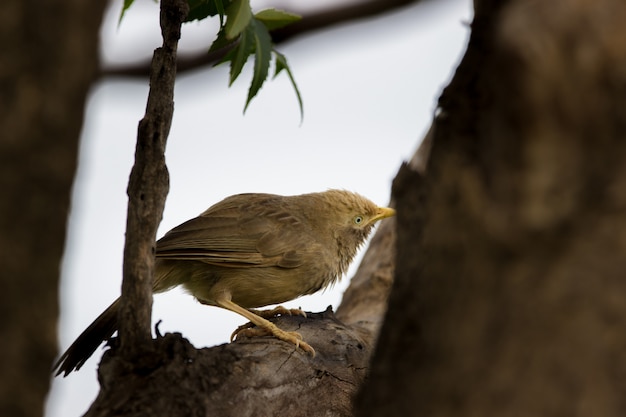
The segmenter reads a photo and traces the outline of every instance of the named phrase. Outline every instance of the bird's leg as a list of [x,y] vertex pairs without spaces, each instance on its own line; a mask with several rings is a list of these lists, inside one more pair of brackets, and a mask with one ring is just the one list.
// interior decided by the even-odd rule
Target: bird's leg
[[[254,312],[248,310],[227,299],[215,300],[216,304],[221,307],[237,313],[246,318],[253,324],[259,327],[262,335],[270,334],[279,339],[293,344],[315,357],[315,351],[310,345],[302,340],[302,336],[296,332],[290,332],[279,329],[277,326],[266,319],[258,315]],[[249,333],[248,330],[252,330],[247,327],[240,327],[235,331],[231,337],[231,339],[244,329],[246,329],[246,333]],[[253,335],[259,335],[259,332],[253,330]]]

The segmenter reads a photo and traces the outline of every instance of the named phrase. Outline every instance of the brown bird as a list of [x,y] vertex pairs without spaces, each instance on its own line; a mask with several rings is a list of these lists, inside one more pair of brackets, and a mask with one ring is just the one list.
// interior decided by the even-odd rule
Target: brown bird
[[[367,237],[377,221],[395,215],[395,210],[377,206],[369,200],[355,193],[339,190],[293,196],[283,196],[267,194],[240,194],[229,197],[214,205],[198,216],[174,228],[157,241],[155,273],[153,293],[160,293],[181,285],[203,304],[221,307],[242,315],[264,332],[291,343],[314,355],[314,350],[298,333],[283,331],[265,318],[279,314],[303,313],[298,310],[288,310],[281,307],[265,312],[251,309],[268,305],[282,303],[317,291],[335,283],[347,269],[357,250]],[[119,297],[84,331],[59,359],[54,366],[57,375],[79,369],[103,341],[109,339],[118,328]],[[247,325],[234,331],[232,338]]]

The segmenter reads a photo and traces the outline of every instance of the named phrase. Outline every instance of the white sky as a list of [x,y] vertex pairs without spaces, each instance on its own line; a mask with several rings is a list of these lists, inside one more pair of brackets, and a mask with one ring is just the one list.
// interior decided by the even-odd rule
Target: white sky
[[[389,200],[391,182],[402,161],[410,158],[431,121],[438,95],[449,80],[465,48],[471,17],[471,0],[442,0],[421,3],[375,19],[370,19],[303,36],[277,48],[286,55],[303,96],[305,115],[301,126],[296,97],[285,74],[266,83],[243,116],[242,112],[251,75],[247,68],[230,90],[227,86],[228,67],[204,68],[178,78],[175,94],[175,114],[166,152],[171,179],[170,191],[159,235],[197,214],[226,196],[242,192],[263,192],[293,194],[339,188],[355,191],[384,206]],[[105,79],[94,86],[88,102],[62,275],[60,347],[63,351],[90,322],[119,295],[127,198],[125,192],[133,159],[137,124],[143,115],[148,89],[146,80]],[[152,321],[161,320],[160,332],[179,331],[198,348],[227,342],[231,331],[246,320],[228,311],[201,305],[178,289],[155,297]],[[116,20],[121,6],[115,4],[102,29],[102,55],[104,64],[151,56],[152,50],[160,44],[156,3],[137,0],[118,29]],[[80,371],[65,378],[55,378],[46,411],[48,417],[83,415],[99,390],[95,372],[102,353],[99,349]],[[283,304],[311,311],[322,311],[330,304],[337,308],[348,278],[332,289]],[[189,24],[182,29],[181,52],[206,49],[213,37],[214,25],[209,22]]]

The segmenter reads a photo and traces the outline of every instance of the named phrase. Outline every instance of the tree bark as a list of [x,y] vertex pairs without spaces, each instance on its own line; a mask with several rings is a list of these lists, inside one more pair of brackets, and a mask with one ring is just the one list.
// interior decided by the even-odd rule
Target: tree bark
[[469,48],[451,83],[440,99],[440,111],[434,126],[432,152],[425,174],[404,166],[394,184],[398,226],[397,274],[370,377],[358,398],[357,415],[474,416],[584,416],[588,415],[621,416],[626,412],[626,304],[623,300],[626,289],[626,140],[626,25],[626,3],[620,0],[477,1]]
[[0,38],[3,44],[0,65],[0,186],[2,193],[0,200],[0,315],[2,321],[0,328],[0,416],[41,416],[50,381],[50,365],[57,352],[57,336],[59,270],[66,232],[66,224],[70,203],[71,188],[76,166],[78,144],[87,91],[96,74],[98,58],[98,32],[106,1],[4,0],[0,17]]
[[124,275],[119,315],[121,348],[127,361],[134,362],[143,358],[150,348],[152,295],[156,233],[161,220],[167,194],[169,190],[169,176],[165,162],[165,148],[173,116],[174,104],[173,99],[176,74],[176,52],[182,24],[188,12],[188,3],[183,0],[162,0],[161,5],[161,25],[163,40],[163,46],[155,50],[153,59],[149,94],[145,116],[139,124],[135,157],[135,163],[131,172],[127,193],[129,197],[123,271]]

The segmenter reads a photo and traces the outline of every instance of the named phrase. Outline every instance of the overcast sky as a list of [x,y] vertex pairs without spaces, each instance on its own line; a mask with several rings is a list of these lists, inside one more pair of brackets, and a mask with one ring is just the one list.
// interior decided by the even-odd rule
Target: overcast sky
[[[304,119],[301,125],[296,97],[285,75],[266,83],[243,116],[243,110],[251,74],[247,68],[229,90],[227,66],[201,69],[178,78],[175,93],[175,113],[166,155],[172,181],[159,236],[228,195],[244,192],[294,194],[338,188],[356,191],[380,205],[388,204],[391,182],[402,161],[409,159],[429,126],[442,88],[449,81],[466,45],[471,17],[471,0],[441,0],[417,4],[377,18],[359,21],[303,36],[278,47],[286,55],[304,99]],[[88,103],[62,273],[60,349],[65,350],[82,330],[119,295],[127,198],[125,192],[133,159],[137,124],[144,112],[148,88],[146,80],[103,79],[93,87]],[[226,343],[233,329],[246,321],[234,313],[201,305],[179,289],[154,298],[153,321],[162,320],[161,331],[179,331],[197,347]],[[158,6],[154,2],[137,0],[118,29],[116,3],[102,28],[102,59],[106,65],[149,56],[159,43]],[[83,414],[98,392],[96,368],[103,351],[99,350],[77,374],[55,379],[47,410],[47,417],[74,416]],[[283,305],[321,312],[331,303],[336,309],[349,276],[333,288]],[[181,51],[205,49],[212,39],[215,23],[192,23],[182,30]]]

